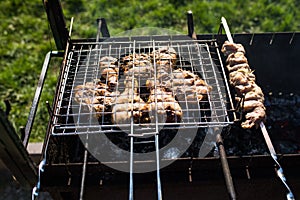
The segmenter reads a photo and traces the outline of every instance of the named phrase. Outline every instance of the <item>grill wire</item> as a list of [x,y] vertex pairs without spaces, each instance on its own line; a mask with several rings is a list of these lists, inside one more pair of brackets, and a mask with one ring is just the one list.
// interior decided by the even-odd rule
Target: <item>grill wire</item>
[[[161,128],[168,129],[185,129],[197,127],[222,127],[232,123],[228,115],[227,110],[231,105],[229,91],[216,41],[196,41],[175,39],[163,40],[149,38],[140,40],[125,41],[121,38],[97,43],[91,43],[85,42],[73,44],[73,48],[68,53],[66,65],[62,74],[63,78],[60,84],[60,90],[57,97],[52,124],[51,134],[56,135],[68,135],[105,132],[103,133],[122,132],[127,132],[133,134],[147,134],[157,133]],[[111,57],[115,58],[117,67],[120,68],[122,64],[121,60],[126,56],[131,55],[151,54],[155,50],[166,47],[175,49],[177,56],[177,60],[175,66],[170,70],[169,75],[170,80],[175,77],[178,70],[187,70],[200,77],[211,87],[211,91],[206,95],[208,96],[200,101],[196,96],[194,100],[190,100],[186,97],[188,92],[183,89],[179,99],[176,97],[182,111],[182,118],[166,123],[165,118],[158,118],[156,110],[148,115],[153,115],[151,119],[145,122],[140,120],[133,122],[132,115],[129,121],[122,123],[112,123],[111,119],[114,114],[111,109],[115,106],[125,90],[138,91],[141,97],[147,80],[151,80],[154,84],[154,93],[155,103],[157,103],[160,94],[158,89],[159,85],[158,78],[160,72],[158,70],[159,65],[152,61],[153,71],[139,71],[130,74],[130,79],[132,84],[125,84],[127,77],[120,69],[118,72],[118,83],[114,89],[114,95],[115,101],[111,101],[110,109],[98,111],[94,109],[88,109],[82,99],[76,101],[76,94],[78,86],[91,83],[91,90],[96,90],[96,82],[108,83],[107,77],[103,79],[99,65],[100,60],[105,57]],[[149,91],[145,93],[145,103],[149,97]],[[131,102],[127,102],[127,106],[133,106]],[[102,98],[106,101],[107,95]],[[131,80],[137,80],[137,84]],[[93,92],[92,98],[96,98]],[[172,84],[170,88],[175,88]],[[94,106],[93,103],[88,106]]]

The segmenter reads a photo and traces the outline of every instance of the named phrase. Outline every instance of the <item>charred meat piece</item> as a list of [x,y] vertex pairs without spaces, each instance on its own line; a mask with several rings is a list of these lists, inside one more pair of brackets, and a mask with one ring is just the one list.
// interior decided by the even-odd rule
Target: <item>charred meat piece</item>
[[139,53],[134,53],[132,54],[127,55],[123,57],[122,57],[120,61],[122,70],[126,72],[127,71],[133,67],[136,66],[142,67],[145,66],[151,66],[151,60],[148,54],[143,53],[137,54]]
[[165,74],[170,74],[175,65],[177,57],[177,53],[174,48],[168,47],[162,47],[152,52],[151,56],[156,67],[156,72],[158,77],[162,78],[163,75],[165,78]]
[[111,91],[114,91],[118,83],[119,71],[118,65],[117,63],[117,59],[112,57],[106,56],[101,58],[99,64],[101,76],[101,81],[106,84],[110,88],[107,88]]
[[248,64],[249,63],[243,63],[241,64],[234,65],[232,66],[228,65],[226,66],[229,72],[235,71],[241,69],[251,70],[250,69],[250,68]]
[[101,74],[101,78],[108,86],[111,91],[115,90],[116,87],[118,83],[118,68],[106,68],[102,70]]
[[151,56],[154,62],[159,65],[165,65],[169,63],[175,64],[176,62],[177,57],[177,53],[175,49],[171,47],[162,47],[158,49],[153,51],[151,54]]
[[158,62],[156,65],[156,71],[158,75],[168,73],[166,74],[170,74],[173,68],[174,68],[174,64],[168,60],[167,60],[163,62]]
[[248,112],[253,110],[257,107],[264,107],[263,103],[261,101],[255,100],[246,100],[248,101],[244,101],[243,110],[243,111]]
[[[260,87],[255,84],[254,84],[250,91],[244,94],[244,97],[243,97],[245,101],[254,100],[259,101],[263,103],[264,101],[264,96],[262,91]],[[236,97],[236,100],[239,101],[243,98],[240,97]]]
[[177,98],[178,100],[183,101],[187,100],[188,101],[199,101],[206,100],[207,98],[208,93],[211,91],[212,87],[208,85],[207,84],[206,82],[197,75],[189,71],[180,69],[177,69],[172,72],[170,80],[166,82],[165,86],[171,89]]
[[182,110],[178,102],[176,101],[171,92],[166,91],[166,89],[162,87],[156,87],[151,90],[151,93],[149,97],[148,103],[150,110],[150,117],[152,122],[157,120],[156,119],[156,115],[159,123],[169,123],[180,122],[182,118]]
[[135,65],[132,67],[127,69],[124,74],[126,76],[130,76],[139,77],[145,81],[142,82],[146,82],[146,79],[150,78],[154,76],[154,69],[152,64],[151,63],[145,64],[145,63],[142,65]]
[[128,78],[125,81],[125,89],[116,99],[115,104],[112,109],[112,122],[116,124],[130,124],[132,119],[134,123],[148,123],[150,119],[149,118],[149,110],[148,106],[140,97],[137,91],[138,89],[138,83],[136,79],[132,79]]
[[250,82],[255,82],[255,76],[251,70],[245,69],[239,69],[235,71],[232,71],[229,75],[230,84],[233,85],[246,85]]
[[138,100],[135,96],[134,101],[121,104],[117,104],[113,107],[112,114],[112,123],[119,124],[129,124],[131,123],[131,119],[133,119],[133,123],[138,124],[144,123],[148,123],[150,122],[149,115],[149,108],[147,104],[141,99],[139,98]]
[[75,94],[75,102],[79,103],[79,104],[83,105],[83,109],[87,109],[91,112],[92,112],[94,116],[98,118],[110,111],[111,106],[115,100],[115,99],[118,94],[118,92],[110,92],[107,85],[102,83],[98,81],[99,82],[87,82],[87,83],[83,85],[79,85],[74,88]]

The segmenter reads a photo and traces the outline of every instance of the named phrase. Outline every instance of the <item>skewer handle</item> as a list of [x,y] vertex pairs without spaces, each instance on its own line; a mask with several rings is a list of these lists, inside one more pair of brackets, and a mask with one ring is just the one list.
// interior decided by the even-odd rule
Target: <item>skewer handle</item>
[[228,41],[232,43],[234,42],[230,31],[229,27],[225,18],[223,16],[221,19],[221,23],[222,23],[227,37]]

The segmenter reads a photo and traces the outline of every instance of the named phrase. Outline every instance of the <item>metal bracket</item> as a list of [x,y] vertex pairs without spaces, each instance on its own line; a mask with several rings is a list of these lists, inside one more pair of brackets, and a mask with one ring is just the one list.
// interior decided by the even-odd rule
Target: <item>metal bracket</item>
[[98,29],[96,41],[99,42],[101,41],[99,41],[100,39],[100,32],[102,35],[102,37],[107,38],[111,37],[110,36],[110,35],[107,25],[105,18],[99,18],[97,19]]
[[40,76],[37,88],[35,94],[30,111],[27,122],[25,128],[25,134],[23,142],[23,144],[26,148],[27,147],[30,135],[35,117],[37,109],[42,91],[44,84],[47,72],[51,58],[52,57],[62,57],[63,55],[63,53],[61,52],[55,51],[51,51],[47,53],[45,57],[42,70]]
[[57,49],[60,50],[64,50],[66,46],[68,39],[68,29],[67,31],[65,20],[60,2],[59,0],[43,0],[44,5],[50,25],[53,34]]
[[188,36],[192,38],[193,39],[197,40],[197,37],[195,32],[194,29],[193,14],[191,10],[190,10],[188,11],[187,12],[187,20],[188,32]]

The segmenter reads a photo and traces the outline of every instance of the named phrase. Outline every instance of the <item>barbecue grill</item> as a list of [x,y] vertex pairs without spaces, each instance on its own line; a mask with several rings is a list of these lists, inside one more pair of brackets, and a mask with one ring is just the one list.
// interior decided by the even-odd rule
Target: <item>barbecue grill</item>
[[[36,94],[25,130],[25,136],[23,144],[27,145],[41,90],[50,60],[52,56],[62,56],[63,60],[52,107],[48,104],[50,118],[43,149],[43,156],[39,168],[38,184],[34,187],[33,195],[37,195],[41,189],[48,191],[57,199],[92,199],[94,194],[100,194],[104,199],[113,198],[145,198],[144,194],[149,194],[148,199],[176,198],[176,194],[171,188],[180,187],[185,191],[192,191],[184,197],[194,198],[200,194],[204,196],[208,185],[221,191],[222,195],[227,193],[230,199],[236,199],[235,189],[228,163],[232,164],[234,177],[244,176],[236,168],[244,167],[248,179],[252,179],[249,166],[261,166],[260,172],[252,176],[259,177],[269,174],[275,163],[263,156],[245,157],[241,165],[233,156],[227,160],[222,138],[223,136],[240,129],[236,128],[241,115],[236,108],[236,104],[233,100],[234,93],[228,85],[227,72],[223,65],[225,59],[220,53],[220,46],[227,37],[220,33],[216,35],[196,35],[193,30],[192,12],[188,12],[188,35],[167,34],[167,35],[126,36],[110,37],[105,19],[98,19],[98,33],[96,39],[71,39],[72,21],[68,32],[65,26],[62,10],[58,1],[44,2],[57,47],[65,52],[53,51],[47,54]],[[171,115],[169,110],[159,110],[158,105],[161,95],[160,90],[163,81],[169,81],[170,88],[175,88],[176,70],[186,70],[205,81],[211,89],[200,98],[195,94],[193,98],[188,98],[190,92],[183,87],[179,94],[173,96],[180,106],[181,117]],[[105,95],[99,96],[95,95],[99,88],[100,83],[108,86],[110,73],[103,76],[99,66],[104,57],[115,60],[113,65],[119,69],[117,84],[110,88],[113,95],[109,96]],[[125,121],[117,122],[115,108],[124,91],[131,91],[126,106],[131,108],[126,113],[131,116]],[[134,68],[144,61],[137,60],[140,55],[148,56],[146,71],[138,70],[132,73],[122,69],[127,57],[131,57]],[[154,97],[152,110],[134,110],[133,92],[136,91],[145,105],[150,104],[150,95]],[[161,71],[157,60],[175,64],[168,72],[167,78],[160,80]],[[105,109],[94,109],[102,103],[86,103],[85,98],[94,99],[99,98],[104,102],[111,97],[115,98]],[[174,49],[176,53],[176,61],[169,59],[161,60],[159,49]],[[282,170],[273,151],[270,151],[276,163],[275,167],[280,168],[278,174],[284,180]],[[215,181],[219,184],[212,186],[210,181],[224,176],[226,188],[217,185],[223,185],[223,181]],[[290,166],[289,161],[296,162],[298,157],[287,157],[284,166]],[[230,35],[226,22],[222,21],[220,32],[223,25],[229,39]],[[147,120],[133,118],[134,113],[145,116]],[[211,199],[218,199],[217,194],[207,193]],[[275,189],[284,193],[284,189],[275,184]],[[204,182],[202,190],[196,185]],[[90,84],[88,93],[83,87]],[[151,93],[147,85],[151,83]],[[283,181],[286,187],[290,191],[287,183]],[[184,84],[184,78],[178,81]],[[177,194],[180,199],[182,194]],[[223,173],[217,169],[223,169]]]
[[[58,142],[53,142],[52,146],[61,145],[61,137],[67,138],[75,135],[80,137],[88,147],[90,153],[110,167],[131,172],[147,172],[152,165],[159,164],[155,169],[159,172],[160,168],[173,161],[174,147],[178,151],[192,145],[186,140],[194,140],[190,133],[195,135],[199,128],[220,128],[231,124],[227,111],[230,98],[225,80],[225,76],[217,46],[216,41],[212,40],[203,41],[199,40],[192,40],[182,36],[145,36],[147,37],[124,38],[114,38],[99,42],[73,42],[68,49],[66,63],[62,70],[61,81],[58,86],[58,91],[53,110],[53,116],[49,128],[50,143],[55,138]],[[166,46],[175,49],[179,57],[177,67],[181,69],[188,68],[196,74],[200,74],[212,89],[206,100],[196,105],[188,101],[185,92],[179,101],[184,116],[180,122],[167,123],[156,116],[157,112],[153,113],[154,117],[151,122],[145,123],[129,121],[121,124],[114,124],[105,117],[117,114],[109,111],[98,112],[94,110],[84,109],[82,103],[77,103],[74,99],[76,95],[76,85],[82,85],[88,82],[100,79],[99,62],[101,58],[109,56],[121,60],[124,55],[132,54],[149,53],[155,50]],[[141,72],[137,74],[133,73],[130,78],[138,80],[140,95],[143,95],[141,86],[148,80],[156,80],[156,74]],[[164,144],[164,140],[170,141],[169,137],[177,137],[173,134],[180,135],[181,139],[176,139],[176,146]],[[138,165],[133,166],[136,161],[144,162],[147,158],[156,160],[152,164],[147,162],[148,166]],[[121,74],[116,90],[123,91],[128,88],[121,84],[124,79]],[[90,159],[85,157],[78,161],[86,164]],[[115,166],[115,161],[124,163],[125,167]],[[159,146],[165,148],[158,155]],[[155,102],[159,94],[154,91]],[[99,119],[94,118],[98,114],[102,115]],[[145,138],[138,138],[145,135],[149,136]],[[179,158],[180,155],[175,155],[175,159]],[[116,144],[111,144],[108,138]],[[154,72],[157,67],[154,63]],[[133,85],[129,89],[135,89]],[[105,151],[105,155],[100,154]],[[75,156],[82,157],[80,154]]]

